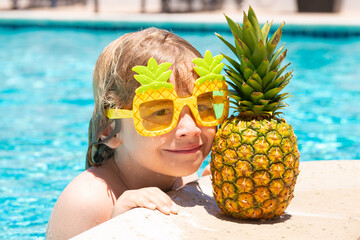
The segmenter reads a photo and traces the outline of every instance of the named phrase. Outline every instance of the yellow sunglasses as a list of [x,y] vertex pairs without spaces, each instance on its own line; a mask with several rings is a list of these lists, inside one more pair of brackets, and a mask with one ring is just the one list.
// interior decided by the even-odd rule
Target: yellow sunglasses
[[173,84],[167,82],[171,74],[171,70],[166,71],[171,65],[171,63],[162,63],[159,66],[154,58],[149,59],[147,66],[137,66],[131,69],[139,74],[133,77],[143,85],[136,90],[136,94],[133,101],[133,110],[115,109],[111,108],[105,110],[106,115],[109,119],[132,118],[134,119],[135,128],[140,135],[147,136],[156,136],[168,133],[176,127],[181,112],[184,106],[189,106],[196,123],[203,126],[216,126],[220,124],[227,118],[229,110],[229,104],[227,86],[223,76],[220,73],[224,65],[221,61],[223,57],[220,55],[213,57],[210,51],[206,51],[204,58],[197,58],[192,61],[197,65],[194,69],[200,76],[195,82],[192,96],[184,98],[179,98],[175,90]]

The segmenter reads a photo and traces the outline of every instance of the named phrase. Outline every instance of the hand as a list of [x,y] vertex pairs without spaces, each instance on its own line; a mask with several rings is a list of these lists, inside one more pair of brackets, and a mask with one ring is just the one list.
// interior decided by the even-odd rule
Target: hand
[[178,209],[175,203],[171,199],[170,197],[157,187],[148,187],[144,188],[135,190],[128,190],[123,193],[118,199],[113,208],[112,217],[114,217],[129,210],[133,208],[140,207],[147,208],[153,210],[157,209],[161,212],[167,215],[172,214],[178,214]]

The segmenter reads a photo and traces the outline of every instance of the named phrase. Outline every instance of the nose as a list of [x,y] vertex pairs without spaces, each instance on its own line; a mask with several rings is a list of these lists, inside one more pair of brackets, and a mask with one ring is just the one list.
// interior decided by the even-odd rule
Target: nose
[[193,117],[189,107],[186,104],[182,110],[180,114],[178,123],[176,129],[175,136],[177,139],[187,137],[191,137],[195,136],[200,135],[201,131],[194,118]]

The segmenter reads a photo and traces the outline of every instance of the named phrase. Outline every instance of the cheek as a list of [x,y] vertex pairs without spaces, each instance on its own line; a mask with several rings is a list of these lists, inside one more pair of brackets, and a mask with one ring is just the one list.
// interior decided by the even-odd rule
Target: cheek
[[203,127],[202,131],[207,138],[210,139],[211,143],[213,141],[216,131],[216,127]]
[[139,149],[144,149],[149,150],[146,148],[150,148],[152,138],[150,137],[146,137],[139,134],[136,130],[132,119],[122,119],[122,123],[120,133],[121,138],[124,145],[126,149],[135,155],[139,153]]
[[205,145],[206,144],[209,148],[209,149],[211,148],[214,138],[216,131],[216,127],[202,127],[202,139]]

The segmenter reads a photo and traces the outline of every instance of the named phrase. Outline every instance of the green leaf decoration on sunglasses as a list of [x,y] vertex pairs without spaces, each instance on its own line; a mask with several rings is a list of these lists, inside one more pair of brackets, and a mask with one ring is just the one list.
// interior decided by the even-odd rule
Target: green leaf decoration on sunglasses
[[165,62],[159,65],[153,57],[149,59],[147,66],[136,66],[131,69],[140,75],[134,75],[134,77],[142,86],[136,89],[135,93],[142,93],[150,89],[156,90],[162,87],[168,89],[172,89],[174,88],[173,84],[167,82],[171,75],[172,71],[167,69],[173,65],[169,62]]
[[201,84],[207,81],[212,81],[216,79],[221,80],[225,79],[221,73],[225,63],[221,63],[223,57],[222,55],[218,55],[214,57],[213,57],[211,52],[208,49],[205,53],[204,58],[197,58],[192,61],[193,63],[197,65],[194,69],[196,73],[200,76],[196,81],[197,84]]

